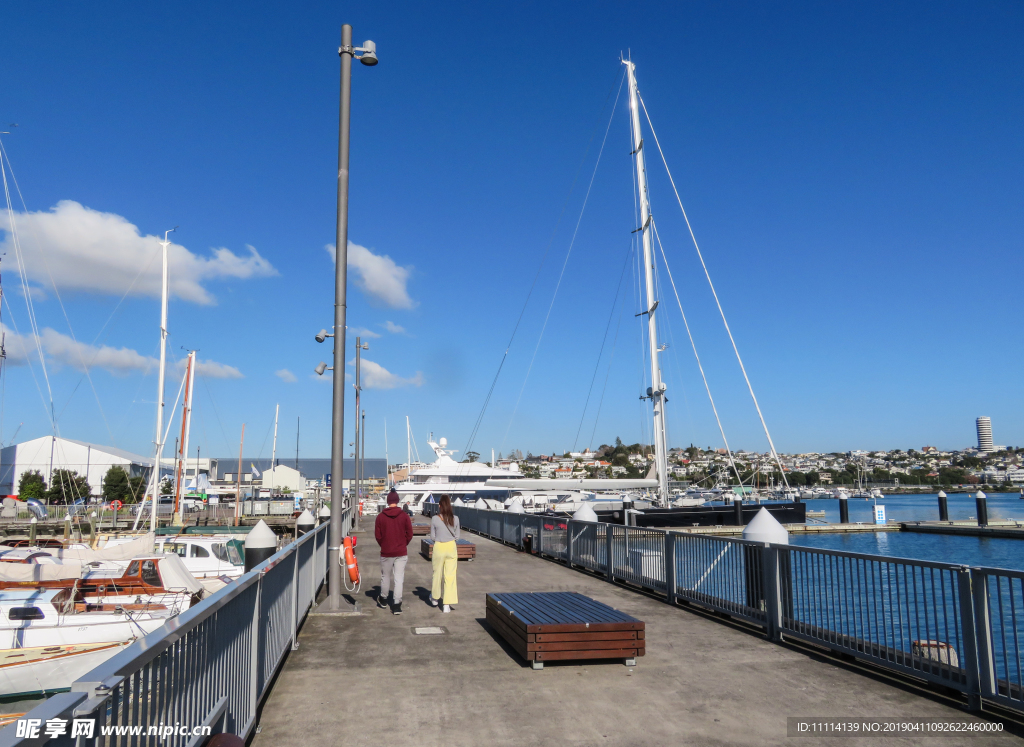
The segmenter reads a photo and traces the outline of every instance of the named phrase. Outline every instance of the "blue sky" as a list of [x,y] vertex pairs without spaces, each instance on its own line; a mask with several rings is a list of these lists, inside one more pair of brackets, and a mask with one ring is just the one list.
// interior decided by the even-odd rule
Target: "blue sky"
[[[293,456],[296,418],[302,417],[302,456],[329,455],[330,386],[311,371],[331,350],[312,341],[332,316],[339,26],[346,21],[378,44],[379,66],[353,69],[351,238],[360,264],[351,268],[350,326],[368,330],[367,451],[383,456],[386,418],[392,462],[405,455],[404,419],[408,414],[422,455],[430,430],[463,451],[534,278],[538,279],[473,447],[540,452],[644,438],[638,311],[628,256],[634,220],[626,111],[620,98],[561,286],[552,300],[621,79],[620,51],[631,51],[643,94],[778,448],[787,451],[970,445],[976,415],[991,415],[996,443],[1024,445],[1024,411],[1019,394],[1023,212],[1024,7],[1017,3],[605,3],[428,4],[241,3],[146,5],[16,2],[5,5],[0,124],[18,123],[3,139],[28,210],[16,216],[62,435],[148,453],[152,439],[158,316],[155,236],[176,225],[168,349],[175,360],[194,347],[208,367],[198,381],[193,437],[205,455],[235,454],[244,421],[247,454],[269,456],[274,404],[281,404],[280,456]],[[648,157],[654,215],[732,447],[765,450],[765,440],[662,168],[652,148]],[[49,434],[46,387],[21,358],[35,350],[9,231],[2,264],[9,357],[4,385],[2,440]],[[719,446],[721,441],[663,272],[670,443]],[[169,375],[169,405],[179,381]]]

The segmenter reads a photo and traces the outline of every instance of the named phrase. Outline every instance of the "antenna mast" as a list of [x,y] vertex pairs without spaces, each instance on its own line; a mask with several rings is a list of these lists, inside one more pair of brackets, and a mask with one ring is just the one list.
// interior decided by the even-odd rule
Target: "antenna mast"
[[664,407],[666,386],[662,380],[659,359],[659,348],[655,315],[658,302],[655,296],[654,271],[654,256],[652,242],[652,219],[650,208],[641,130],[639,105],[634,64],[629,60],[624,60],[628,73],[630,108],[632,127],[632,138],[636,163],[637,185],[639,197],[644,264],[647,308],[642,314],[647,315],[651,368],[651,384],[646,393],[652,402],[655,455],[655,465],[658,481],[659,498],[663,506],[668,506],[667,463],[667,444]]

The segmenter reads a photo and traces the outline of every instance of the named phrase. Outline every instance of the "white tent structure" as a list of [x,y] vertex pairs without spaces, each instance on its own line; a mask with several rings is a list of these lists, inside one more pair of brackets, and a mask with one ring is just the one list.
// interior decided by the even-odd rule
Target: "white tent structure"
[[[131,453],[114,447],[100,445],[59,437],[46,436],[0,449],[0,494],[15,496],[20,478],[25,472],[38,471],[49,486],[51,473],[57,469],[71,470],[86,478],[93,494],[100,494],[103,479],[111,466],[120,466],[128,473],[129,477],[148,476],[154,464],[153,458]],[[80,496],[69,496],[73,500]]]

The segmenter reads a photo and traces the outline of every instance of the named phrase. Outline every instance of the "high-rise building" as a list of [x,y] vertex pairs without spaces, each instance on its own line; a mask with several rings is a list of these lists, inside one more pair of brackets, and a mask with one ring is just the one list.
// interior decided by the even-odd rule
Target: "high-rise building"
[[990,453],[995,451],[993,441],[990,417],[984,416],[977,418],[976,422],[979,450],[986,453]]

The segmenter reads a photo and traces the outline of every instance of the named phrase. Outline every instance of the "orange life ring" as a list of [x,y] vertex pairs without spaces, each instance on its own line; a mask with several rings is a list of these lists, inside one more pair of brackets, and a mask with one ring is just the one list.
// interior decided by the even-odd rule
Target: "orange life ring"
[[354,543],[352,537],[345,537],[343,541],[345,561],[351,583],[359,583],[360,578],[357,560],[354,553]]

